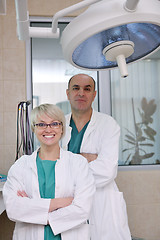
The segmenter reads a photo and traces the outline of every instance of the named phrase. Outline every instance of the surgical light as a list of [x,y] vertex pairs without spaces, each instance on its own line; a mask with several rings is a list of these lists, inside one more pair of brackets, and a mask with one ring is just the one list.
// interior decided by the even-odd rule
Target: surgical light
[[[143,59],[159,49],[160,45],[160,0],[86,0],[58,12],[53,17],[51,29],[39,28],[33,28],[29,27],[28,15],[25,9],[26,21],[22,17],[22,21],[17,21],[20,39],[24,40],[30,37],[51,37],[55,38],[59,37],[58,24],[58,19],[76,10],[89,6],[83,13],[73,19],[64,30],[62,33],[61,42],[64,58],[74,66],[82,69],[95,70],[104,70],[119,67],[122,77],[128,76],[128,73],[126,64]],[[20,4],[26,0],[14,0],[19,4]]]
[[63,31],[61,41],[64,57],[68,61],[75,66],[83,69],[98,70],[112,69],[119,66],[122,77],[126,77],[128,74],[126,63],[131,63],[141,59],[152,53],[158,49],[160,45],[160,1],[156,0],[144,0],[136,1],[132,0],[125,3],[124,0],[103,0],[94,4],[93,4],[84,12],[73,20]]

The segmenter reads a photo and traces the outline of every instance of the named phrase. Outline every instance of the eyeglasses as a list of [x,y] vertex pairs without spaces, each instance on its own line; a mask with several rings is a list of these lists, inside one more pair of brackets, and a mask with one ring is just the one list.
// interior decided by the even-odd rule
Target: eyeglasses
[[48,126],[52,129],[56,129],[60,127],[61,124],[62,126],[62,122],[56,122],[56,121],[49,124],[45,123],[37,123],[33,125],[40,129],[46,129]]

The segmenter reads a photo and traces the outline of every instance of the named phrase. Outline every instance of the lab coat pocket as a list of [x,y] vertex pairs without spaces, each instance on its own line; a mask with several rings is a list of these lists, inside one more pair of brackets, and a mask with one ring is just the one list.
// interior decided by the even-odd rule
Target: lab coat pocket
[[116,191],[112,191],[110,196],[111,198],[110,200],[113,217],[113,222],[116,228],[118,227],[119,228],[123,228],[127,223],[127,214],[125,201],[123,197],[123,193],[121,192]]
[[83,240],[81,239],[86,240],[90,240],[90,236],[89,225],[88,223],[83,223],[85,224],[81,224],[81,225],[67,231],[62,233],[61,236],[62,240]]
[[13,235],[13,240],[36,240],[36,239],[40,240],[44,240],[44,226],[42,225],[35,224],[31,224],[19,222],[17,222],[15,226],[14,232]]
[[90,233],[89,229],[90,231],[89,224],[86,222],[86,223],[79,225],[81,226],[76,228],[76,233],[77,231],[76,236],[77,238],[74,239],[81,240],[83,239],[84,240],[89,240],[90,238]]
[[26,240],[26,224],[20,223],[16,223],[15,228],[13,234],[13,240]]

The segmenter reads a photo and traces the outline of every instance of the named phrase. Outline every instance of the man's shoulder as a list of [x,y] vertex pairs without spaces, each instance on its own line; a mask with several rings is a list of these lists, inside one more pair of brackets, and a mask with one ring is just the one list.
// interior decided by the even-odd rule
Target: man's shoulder
[[101,130],[105,132],[106,130],[107,132],[114,131],[119,131],[120,129],[120,127],[116,120],[111,116],[107,114],[95,111],[94,110],[92,124],[95,125],[96,131],[101,131]]
[[105,113],[99,112],[98,111],[94,111],[93,114],[94,119],[97,120],[107,121],[116,122],[116,120],[111,116]]
[[[91,121],[91,122],[98,123],[102,123],[100,122],[107,124],[109,124],[110,126],[110,124],[119,126],[115,119],[111,116],[105,113],[99,112],[95,110],[94,109],[92,114]],[[71,117],[71,113],[70,113],[66,115],[65,114],[66,122],[68,125]]]

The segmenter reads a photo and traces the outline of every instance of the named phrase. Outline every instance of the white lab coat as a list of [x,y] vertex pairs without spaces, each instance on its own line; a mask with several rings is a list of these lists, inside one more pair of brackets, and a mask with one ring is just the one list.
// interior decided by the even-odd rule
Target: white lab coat
[[[123,193],[119,191],[115,182],[115,179],[117,175],[118,161],[119,142],[120,130],[119,126],[116,122],[111,116],[101,113],[97,112],[93,110],[92,116],[84,135],[81,146],[80,152],[98,154],[98,156],[96,160],[89,163],[90,168],[94,176],[96,187],[96,193],[94,197],[93,205],[92,210],[90,221],[91,227],[91,240],[131,240],[130,231],[128,225],[128,221],[126,209],[126,205],[123,197]],[[71,127],[69,127],[70,120],[71,114],[66,116],[66,127],[67,131],[65,136],[62,140],[62,147],[66,149],[71,136]]]
[[[37,150],[30,156],[25,155],[15,162],[13,166],[10,168],[7,179],[3,189],[3,195],[7,213],[8,216],[11,220],[16,222],[13,238],[15,240],[44,240],[44,225],[46,225],[48,220],[55,235],[61,233],[62,240],[83,240],[81,239],[90,240],[89,231],[89,226],[87,222],[89,215],[95,190],[94,180],[92,175],[89,170],[87,161],[83,157],[61,149],[60,152],[60,159],[57,161],[55,171],[55,198],[64,197],[75,197],[71,205],[67,207],[59,209],[50,213],[48,213],[50,203],[50,199],[44,199],[40,197],[36,162]],[[17,190],[24,190],[27,194],[29,198],[25,197],[17,197]]]

